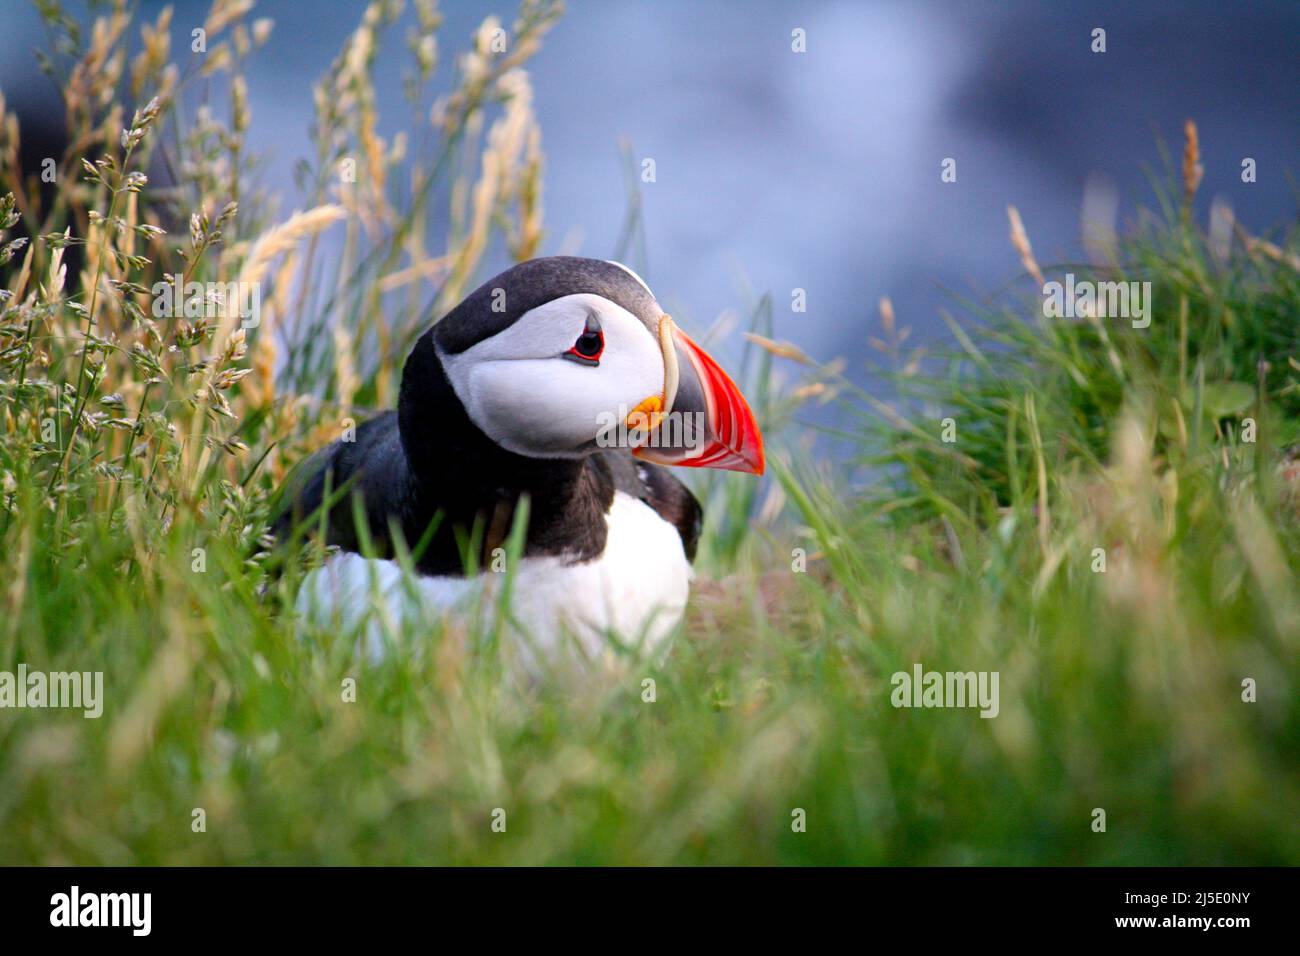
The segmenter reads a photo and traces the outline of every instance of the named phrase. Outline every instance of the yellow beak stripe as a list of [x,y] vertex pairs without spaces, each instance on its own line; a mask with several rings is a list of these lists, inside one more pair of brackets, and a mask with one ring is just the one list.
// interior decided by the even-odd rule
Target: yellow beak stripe
[[664,363],[665,379],[662,394],[650,396],[640,402],[627,416],[624,425],[630,431],[648,431],[656,427],[671,410],[679,386],[679,370],[673,336],[674,324],[668,314],[663,314],[658,326],[658,337]]

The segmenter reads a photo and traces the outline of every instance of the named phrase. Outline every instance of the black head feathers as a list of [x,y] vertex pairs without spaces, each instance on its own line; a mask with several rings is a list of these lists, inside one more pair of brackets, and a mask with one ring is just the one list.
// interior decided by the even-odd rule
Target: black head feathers
[[456,354],[503,331],[529,311],[563,296],[586,293],[602,296],[637,316],[654,334],[662,313],[650,292],[631,272],[616,263],[579,257],[557,256],[533,259],[518,264],[487,281],[467,297],[435,325],[430,333],[442,353]]

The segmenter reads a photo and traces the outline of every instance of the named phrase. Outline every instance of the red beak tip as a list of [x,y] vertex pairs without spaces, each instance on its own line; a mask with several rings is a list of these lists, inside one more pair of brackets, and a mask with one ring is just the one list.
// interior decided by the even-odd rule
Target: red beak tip
[[757,475],[764,474],[765,462],[762,435],[752,411],[739,388],[721,366],[680,329],[675,329],[678,341],[683,345],[708,396],[710,426],[715,434],[714,442],[695,458],[682,461],[678,464],[697,467],[709,467]]

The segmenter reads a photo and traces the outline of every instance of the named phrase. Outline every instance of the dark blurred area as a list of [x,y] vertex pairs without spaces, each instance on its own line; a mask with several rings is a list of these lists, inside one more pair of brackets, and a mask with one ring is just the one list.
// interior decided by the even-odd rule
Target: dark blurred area
[[[808,3],[574,0],[531,66],[545,153],[546,252],[612,256],[627,207],[618,141],[625,136],[635,158],[654,157],[658,181],[643,185],[646,261],[636,263],[671,312],[703,327],[726,308],[744,312],[764,290],[774,295],[776,331],[821,359],[843,354],[860,368],[883,294],[921,342],[943,332],[939,314],[954,292],[982,295],[1014,281],[1021,266],[1007,239],[1006,205],[1017,205],[1041,262],[1082,259],[1080,208],[1086,184],[1114,202],[1119,229],[1154,198],[1147,176],[1160,170],[1159,140],[1177,157],[1185,118],[1199,123],[1205,170],[1197,214],[1218,197],[1255,233],[1296,219],[1300,146],[1300,4],[1195,2]],[[283,195],[282,210],[295,208],[292,165],[307,153],[312,87],[360,16],[364,3],[261,0],[253,13],[277,21],[273,37],[251,63],[252,148],[269,156],[265,183]],[[30,52],[44,41],[39,19],[29,4],[5,0],[5,29],[0,38],[0,88],[22,121],[25,165],[62,151],[58,95]],[[448,83],[450,59],[488,12],[512,20],[509,4],[447,1],[440,40],[442,81]],[[400,25],[380,66],[381,133],[390,136],[411,122],[401,95],[402,34]],[[177,0],[172,47],[180,51],[209,4]],[[957,182],[940,182],[943,159],[957,160]],[[1245,156],[1257,161],[1257,182],[1240,181]],[[791,311],[791,292],[806,289],[807,312]],[[1092,52],[1092,30],[1106,30],[1106,53]],[[791,30],[806,31],[806,53],[791,50]],[[141,3],[141,18],[154,19],[163,3]]]

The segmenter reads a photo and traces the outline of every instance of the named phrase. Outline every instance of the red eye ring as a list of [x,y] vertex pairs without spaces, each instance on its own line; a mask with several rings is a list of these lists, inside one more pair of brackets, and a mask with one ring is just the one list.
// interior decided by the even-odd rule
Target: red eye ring
[[585,329],[574,344],[562,357],[585,365],[594,366],[599,364],[599,360],[603,352],[605,344],[602,330],[594,320],[589,320]]

